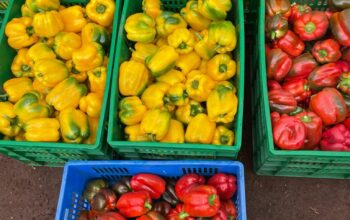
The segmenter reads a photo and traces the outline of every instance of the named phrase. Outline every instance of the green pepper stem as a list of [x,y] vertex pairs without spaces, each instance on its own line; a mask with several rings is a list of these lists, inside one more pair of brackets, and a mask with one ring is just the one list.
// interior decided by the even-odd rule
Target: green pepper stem
[[203,40],[203,37],[199,34],[201,33],[195,32],[194,33],[196,37],[197,37],[199,41]]
[[185,219],[190,216],[189,215],[189,214],[183,211],[184,212],[179,213],[178,217],[181,219]]
[[220,142],[223,146],[224,145],[228,144],[229,140],[229,137],[226,135],[221,135],[220,138]]
[[225,64],[220,64],[219,67],[219,72],[222,73],[226,73],[228,68],[227,69],[227,65]]
[[197,80],[193,80],[191,84],[191,87],[194,89],[198,89],[199,85],[199,81]]
[[215,201],[217,196],[215,194],[211,194],[210,196],[209,194],[208,201],[208,202],[210,206],[214,206]]
[[307,24],[306,22],[305,28],[305,32],[309,34],[313,33],[315,31],[316,27],[316,25],[312,22],[308,22]]
[[299,119],[303,122],[308,123],[312,121],[312,118],[310,116],[306,115],[303,116]]
[[145,202],[144,207],[150,210],[152,209],[152,205],[148,202]]
[[32,36],[34,33],[34,28],[32,26],[28,26],[26,29],[26,33],[30,36]]
[[178,48],[182,50],[186,49],[187,48],[187,44],[184,42],[183,42],[179,44]]
[[21,65],[21,70],[25,72],[27,72],[31,70],[31,67],[28,65],[25,64]]
[[0,101],[7,101],[9,96],[8,94],[1,94],[0,97]]
[[96,8],[96,12],[99,14],[101,14],[105,13],[105,12],[107,8],[106,6],[102,4],[98,4]]
[[320,50],[318,51],[318,55],[322,58],[323,58],[327,57],[328,53],[325,49]]

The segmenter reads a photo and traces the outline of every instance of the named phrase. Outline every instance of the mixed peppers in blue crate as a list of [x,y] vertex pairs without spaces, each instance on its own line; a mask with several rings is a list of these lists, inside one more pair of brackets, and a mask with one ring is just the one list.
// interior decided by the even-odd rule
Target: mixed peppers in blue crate
[[6,26],[5,33],[8,39],[9,46],[18,51],[10,67],[14,78],[7,80],[3,85],[4,94],[1,95],[0,110],[0,134],[5,135],[4,140],[51,142],[61,141],[68,143],[82,143],[91,144],[95,143],[96,135],[103,98],[107,75],[108,52],[110,43],[110,37],[116,3],[112,0],[90,0],[85,8],[79,5],[64,7],[59,0],[26,0],[21,9],[22,17],[12,19]]
[[236,207],[232,200],[237,190],[236,177],[229,174],[219,173],[212,176],[207,180],[203,176],[196,174],[186,174],[177,180],[171,179],[165,179],[153,174],[142,173],[129,177],[123,177],[117,182],[111,185],[104,179],[97,179],[89,181],[86,185],[83,197],[90,202],[91,210],[87,211],[82,211],[79,216],[78,220],[123,220],[127,219],[148,220],[193,220],[197,219],[230,220],[236,219],[237,215]]
[[312,10],[308,5],[291,4],[289,0],[266,0],[266,57],[268,85],[268,95],[270,107],[274,142],[277,147],[284,150],[314,150],[337,151],[350,151],[350,1],[338,0],[328,0],[329,8],[325,11]]

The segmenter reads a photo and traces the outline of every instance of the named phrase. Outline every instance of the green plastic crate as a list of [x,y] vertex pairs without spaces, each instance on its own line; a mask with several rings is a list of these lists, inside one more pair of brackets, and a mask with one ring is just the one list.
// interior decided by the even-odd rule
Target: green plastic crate
[[[50,143],[38,142],[28,142],[8,141],[0,140],[0,153],[33,166],[64,166],[65,163],[70,160],[98,160],[113,159],[114,152],[108,145],[106,141],[106,132],[105,132],[108,110],[108,98],[110,87],[110,80],[112,75],[114,55],[119,21],[120,9],[120,1],[116,1],[116,7],[114,19],[114,24],[110,52],[110,62],[108,66],[108,73],[100,119],[96,143],[91,145],[83,144]],[[1,59],[0,66],[0,86],[8,79],[13,77],[11,73],[11,63],[16,54],[16,51],[8,46],[7,42],[7,38],[4,33],[6,24],[13,18],[21,16],[21,5],[26,1],[22,0],[10,0],[4,17],[3,24],[0,30],[0,55]],[[79,4],[80,5],[86,5],[89,0],[61,0],[61,4],[66,6]],[[2,5],[0,2],[0,9]]]
[[[235,25],[237,28],[238,45],[233,54],[234,58],[237,62],[237,72],[235,85],[238,89],[239,106],[235,122],[233,126],[235,131],[236,139],[234,146],[219,146],[199,144],[177,144],[150,142],[129,142],[124,140],[124,129],[117,115],[118,105],[120,98],[118,87],[118,77],[119,67],[122,62],[128,60],[132,54],[129,48],[133,44],[126,39],[126,34],[124,30],[124,25],[126,20],[129,15],[142,11],[142,1],[125,0],[121,20],[116,52],[116,60],[113,72],[111,96],[111,100],[108,135],[108,142],[113,149],[123,158],[132,159],[185,159],[192,158],[196,159],[201,158],[211,159],[224,158],[236,158],[241,146],[242,138],[243,107],[244,93],[244,21],[243,0],[234,0],[232,9],[227,16]],[[186,5],[187,0],[162,0],[165,10],[178,11]]]
[[[251,68],[251,85],[252,101],[251,103],[253,115],[253,141],[254,169],[258,175],[284,176],[299,177],[332,178],[350,179],[350,152],[305,151],[284,151],[275,148],[272,136],[272,128],[270,120],[270,111],[268,99],[268,95],[266,73],[266,62],[264,42],[265,42],[264,28],[265,18],[265,0],[258,0],[256,7],[260,10],[254,25],[254,29],[256,33],[254,42],[258,49],[252,52]],[[323,1],[311,0],[309,1],[296,1],[296,2],[310,5],[313,9],[325,10],[327,6],[326,0]]]

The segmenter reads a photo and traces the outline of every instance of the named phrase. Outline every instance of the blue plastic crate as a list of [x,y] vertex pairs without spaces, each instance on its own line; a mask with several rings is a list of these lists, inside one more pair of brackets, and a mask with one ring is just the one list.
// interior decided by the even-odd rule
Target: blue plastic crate
[[81,197],[86,183],[91,179],[98,178],[104,178],[113,183],[122,177],[134,175],[138,173],[151,173],[170,178],[178,178],[189,173],[196,173],[205,176],[211,176],[217,173],[221,172],[235,175],[237,178],[237,192],[234,197],[234,201],[237,207],[238,216],[237,220],[246,220],[246,207],[245,194],[244,171],[243,165],[239,162],[223,161],[93,161],[89,162],[70,162],[66,164],[63,175],[61,189],[56,214],[56,220],[76,220],[80,211],[89,209],[89,203]]

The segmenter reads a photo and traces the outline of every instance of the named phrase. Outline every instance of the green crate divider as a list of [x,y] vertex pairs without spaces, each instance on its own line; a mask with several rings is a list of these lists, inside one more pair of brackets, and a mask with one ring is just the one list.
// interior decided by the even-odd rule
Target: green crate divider
[[[255,37],[254,42],[257,46],[256,50],[252,51],[250,82],[252,97],[251,103],[253,115],[253,145],[254,167],[255,172],[260,175],[298,177],[329,178],[350,179],[350,152],[309,151],[284,151],[275,148],[272,136],[272,128],[270,120],[270,111],[268,99],[266,72],[266,62],[264,42],[265,42],[264,28],[265,18],[265,0],[258,0],[256,7],[259,11],[254,24]],[[294,2],[310,5],[313,9],[324,10],[327,8],[327,0],[317,1],[318,0],[301,1],[299,0]]]
[[[124,140],[124,130],[122,124],[117,116],[118,104],[120,97],[118,90],[118,77],[119,67],[122,62],[128,60],[131,55],[129,48],[133,44],[126,39],[126,34],[124,30],[124,25],[126,20],[129,15],[142,11],[142,1],[125,0],[119,29],[119,34],[116,52],[116,61],[114,66],[112,82],[111,99],[108,135],[108,143],[122,158],[131,159],[192,159],[232,159],[236,158],[241,146],[242,140],[242,135],[244,88],[244,58],[245,54],[244,45],[244,21],[243,0],[234,0],[232,9],[227,16],[236,26],[238,33],[238,42],[237,47],[233,53],[235,59],[238,67],[236,76],[235,85],[238,89],[239,106],[235,122],[233,126],[235,131],[236,139],[234,146],[220,146],[200,144],[178,144],[168,143],[146,142],[129,142]],[[186,5],[187,0],[161,0],[166,10],[177,11]]]
[[[109,99],[110,84],[114,62],[115,49],[118,30],[121,6],[121,1],[116,1],[116,6],[109,58],[110,62],[108,66],[108,73],[107,80],[101,112],[99,127],[97,134],[96,143],[91,145],[85,144],[50,143],[38,142],[28,142],[8,141],[0,140],[0,153],[33,166],[41,166],[62,167],[67,161],[74,160],[101,160],[112,159],[115,157],[115,153],[108,145],[106,141],[106,133]],[[9,4],[2,4],[0,1],[0,17],[3,10],[2,7],[7,7],[3,22],[0,31],[0,55],[1,59],[0,66],[0,86],[8,79],[13,77],[11,73],[11,63],[16,54],[16,51],[8,46],[7,42],[7,38],[4,33],[6,24],[13,18],[21,16],[21,7],[25,0],[4,0]],[[89,0],[61,0],[61,4],[66,6],[77,5],[77,4],[85,6]]]

